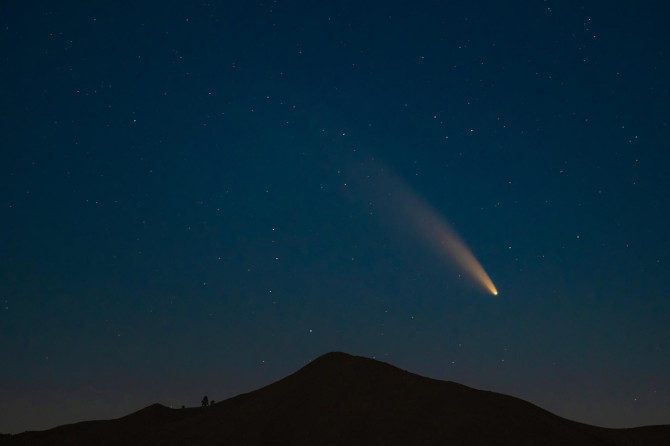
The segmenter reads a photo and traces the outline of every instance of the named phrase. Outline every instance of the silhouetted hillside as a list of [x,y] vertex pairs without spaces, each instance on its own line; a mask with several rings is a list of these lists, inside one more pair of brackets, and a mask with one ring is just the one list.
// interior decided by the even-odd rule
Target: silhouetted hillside
[[117,420],[83,422],[39,432],[28,432],[0,440],[1,444],[18,445],[48,444],[53,445],[181,445],[261,445],[265,444],[284,445],[408,445],[451,444],[488,445],[670,445],[670,426],[655,426],[630,429],[607,429],[581,424],[561,418],[520,399],[491,392],[476,390],[459,384],[425,378],[375,360],[338,353],[329,353],[315,360],[297,372],[264,388],[204,408],[170,409],[156,404]]

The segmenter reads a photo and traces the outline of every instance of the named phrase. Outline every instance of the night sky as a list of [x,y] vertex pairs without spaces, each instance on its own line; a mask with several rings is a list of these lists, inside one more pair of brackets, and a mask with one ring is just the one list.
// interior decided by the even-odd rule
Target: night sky
[[[0,9],[0,136],[0,432],[15,433],[84,420],[119,417],[156,402],[175,407],[199,405],[203,394],[218,401],[271,383],[333,349],[376,358],[423,375],[516,396],[569,419],[610,427],[670,423],[670,212],[670,34],[667,2],[464,1],[450,2],[276,1],[244,2],[2,2]],[[455,229],[500,291],[494,297],[448,259],[440,240],[425,231],[426,212]]]

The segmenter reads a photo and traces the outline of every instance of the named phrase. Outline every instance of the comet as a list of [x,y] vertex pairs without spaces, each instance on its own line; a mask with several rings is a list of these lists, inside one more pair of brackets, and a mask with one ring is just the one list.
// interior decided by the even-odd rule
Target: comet
[[398,205],[408,211],[405,215],[412,221],[416,228],[418,234],[448,260],[452,262],[458,269],[462,269],[466,274],[485,290],[494,295],[498,295],[497,289],[483,267],[465,243],[451,226],[430,206],[407,187],[400,195]]
[[383,190],[383,199],[379,201],[383,208],[389,209],[398,221],[402,222],[404,227],[411,229],[416,235],[436,251],[439,255],[447,260],[464,273],[486,292],[498,296],[498,291],[488,274],[472,252],[458,234],[438,212],[417,194],[404,182],[390,173],[387,169],[380,169],[374,177],[377,182],[375,188],[379,191]]
[[474,281],[480,285],[487,291],[494,295],[498,295],[497,289],[483,267],[468,247],[456,233],[444,220],[436,220],[434,224],[432,236],[438,243],[438,248],[458,266],[462,268]]

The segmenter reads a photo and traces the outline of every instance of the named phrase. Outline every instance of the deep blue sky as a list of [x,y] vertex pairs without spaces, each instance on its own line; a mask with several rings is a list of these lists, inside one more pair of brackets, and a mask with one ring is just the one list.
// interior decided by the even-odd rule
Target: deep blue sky
[[[83,420],[121,416],[155,402],[177,406],[199,404],[203,393],[216,401],[271,383],[331,349],[374,357],[420,374],[521,397],[566,418],[611,427],[670,423],[670,247],[668,197],[670,189],[670,35],[666,2],[465,1],[461,2],[277,2],[4,2],[0,8],[0,134],[3,140],[0,167],[0,432],[16,432]],[[396,201],[382,171],[391,173],[457,229],[501,291],[496,297],[484,293],[397,219],[413,210]]]

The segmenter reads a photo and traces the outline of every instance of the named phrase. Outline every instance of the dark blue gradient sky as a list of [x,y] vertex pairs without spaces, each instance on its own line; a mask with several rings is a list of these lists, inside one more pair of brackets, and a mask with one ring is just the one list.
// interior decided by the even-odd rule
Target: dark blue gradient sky
[[[199,404],[203,393],[216,401],[269,384],[331,349],[374,357],[420,374],[517,396],[570,419],[611,427],[670,423],[670,247],[668,197],[670,190],[670,35],[666,2],[477,1],[473,2],[276,2],[4,2],[0,7],[0,132],[3,141],[0,168],[0,432],[18,432],[88,419],[118,417],[156,402],[175,406]],[[416,211],[400,199],[390,173],[460,233],[501,293],[488,295],[450,264],[402,216]]]

